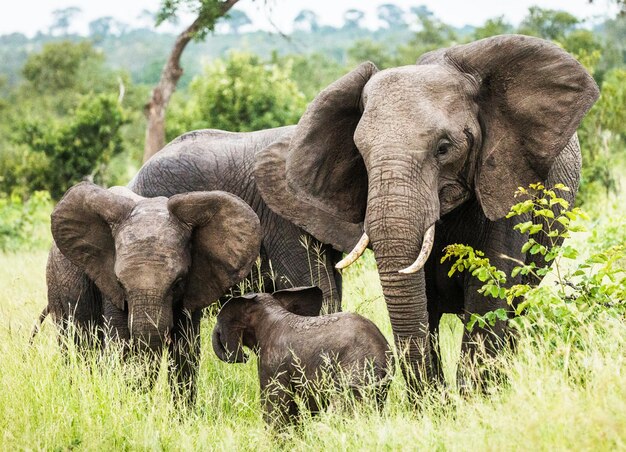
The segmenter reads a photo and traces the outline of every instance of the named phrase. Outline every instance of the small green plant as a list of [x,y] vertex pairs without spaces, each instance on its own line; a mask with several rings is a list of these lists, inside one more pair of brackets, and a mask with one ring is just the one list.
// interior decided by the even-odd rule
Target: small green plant
[[[506,300],[510,309],[500,308],[482,315],[473,315],[466,326],[470,331],[477,323],[481,326],[494,325],[497,320],[507,320],[516,328],[541,326],[545,328],[548,323],[558,332],[571,336],[576,334],[576,327],[582,325],[590,319],[606,315],[623,317],[626,306],[626,273],[623,263],[626,258],[626,247],[622,244],[615,245],[590,255],[579,264],[573,263],[579,256],[579,251],[571,246],[563,244],[563,240],[570,237],[570,232],[584,232],[585,228],[578,223],[589,218],[579,207],[571,207],[567,201],[557,195],[557,191],[569,191],[563,184],[557,184],[552,188],[547,188],[540,182],[525,188],[519,188],[515,196],[526,196],[525,200],[512,207],[506,218],[523,216],[525,220],[515,225],[514,229],[529,237],[521,249],[522,253],[541,256],[544,264],[520,262],[511,272],[510,278],[524,277],[521,283],[509,285],[507,274],[492,265],[484,253],[466,245],[454,244],[447,247],[442,262],[456,258],[449,272],[449,277],[457,272],[468,271],[485,284],[478,291],[486,296]],[[538,284],[544,278],[552,283]],[[518,317],[523,312],[528,315]]]
[[33,193],[29,199],[25,201],[16,193],[6,197],[0,197],[0,251],[9,251],[43,249],[49,246],[51,242],[49,230],[49,217],[52,207],[50,195],[45,191],[38,191]]

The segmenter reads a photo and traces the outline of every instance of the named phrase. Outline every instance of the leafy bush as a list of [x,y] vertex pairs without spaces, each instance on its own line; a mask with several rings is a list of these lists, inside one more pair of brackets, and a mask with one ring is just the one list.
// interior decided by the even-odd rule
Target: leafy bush
[[50,194],[44,191],[37,191],[26,202],[18,195],[14,194],[9,197],[0,197],[0,250],[4,252],[9,251],[42,249],[51,245],[49,214],[52,209]]
[[580,139],[583,158],[582,174],[580,192],[580,200],[584,203],[592,201],[596,196],[618,192],[618,174],[624,166],[624,156],[626,149],[626,111],[623,107],[626,103],[626,69],[615,69],[605,74],[600,98],[584,119],[578,132]]
[[[526,283],[507,285],[507,275],[493,266],[482,252],[465,245],[456,244],[448,246],[442,261],[456,258],[449,272],[450,277],[457,271],[468,271],[484,283],[479,292],[496,299],[506,299],[510,309],[498,309],[482,316],[474,315],[466,327],[471,330],[477,322],[481,325],[494,324],[496,320],[508,320],[511,326],[518,329],[541,329],[543,338],[550,337],[578,346],[584,346],[579,336],[580,329],[591,321],[611,318],[623,320],[626,313],[626,247],[623,242],[594,253],[575,265],[579,252],[571,246],[561,244],[561,240],[569,237],[571,232],[585,230],[575,222],[587,216],[580,208],[570,208],[567,201],[557,196],[556,190],[567,190],[565,186],[559,184],[550,190],[541,184],[532,184],[529,189],[520,188],[516,194],[530,196],[526,200],[512,207],[508,217],[530,214],[541,222],[523,221],[514,228],[529,237],[521,251],[542,255],[546,263],[543,267],[533,263],[519,265],[513,269],[510,276],[533,275],[548,282],[541,285]],[[541,245],[546,242],[534,239],[540,234],[545,235],[550,246]],[[592,325],[603,325],[601,320]]]
[[45,123],[35,120],[26,120],[21,125],[19,140],[28,145],[31,151],[43,153],[48,160],[43,172],[41,188],[48,190],[54,198],[58,199],[70,186],[86,178],[100,182],[100,175],[112,156],[123,150],[120,129],[126,122],[125,114],[114,95],[101,94],[94,97],[85,97],[73,113],[71,120],[67,122]]
[[203,75],[195,77],[188,88],[189,99],[185,104],[179,97],[172,103],[168,112],[167,131],[168,140],[189,130],[205,128],[214,128],[232,131],[252,131],[292,124],[297,122],[305,107],[304,96],[290,78],[291,65],[266,64],[258,57],[251,54],[241,53],[231,53],[226,60],[216,60],[206,67]]

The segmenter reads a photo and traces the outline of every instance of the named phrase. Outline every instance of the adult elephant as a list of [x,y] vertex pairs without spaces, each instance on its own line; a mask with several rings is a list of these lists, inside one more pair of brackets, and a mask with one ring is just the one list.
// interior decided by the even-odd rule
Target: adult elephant
[[248,205],[232,194],[221,192],[200,192],[180,194],[167,199],[162,197],[146,199],[123,187],[107,189],[84,182],[70,188],[55,208],[51,217],[51,227],[54,240],[47,266],[48,304],[47,309],[64,334],[72,334],[78,345],[118,341],[134,350],[159,352],[164,346],[168,347],[176,366],[173,371],[182,389],[193,399],[194,379],[198,362],[200,334],[199,330],[202,308],[209,306],[249,273],[259,253],[261,236],[258,218]]
[[[297,243],[298,227],[332,249],[349,253],[352,262],[369,243],[374,252],[397,346],[408,353],[412,384],[441,375],[440,364],[428,338],[435,336],[442,313],[481,314],[500,306],[476,293],[476,285],[464,274],[449,280],[439,262],[442,247],[453,242],[467,243],[485,251],[495,265],[506,270],[527,257],[520,252],[521,239],[505,216],[514,201],[515,188],[539,181],[567,183],[573,197],[579,182],[581,157],[575,129],[598,96],[597,86],[584,68],[564,50],[542,39],[508,34],[425,54],[413,65],[379,71],[372,63],[364,63],[325,89],[312,102],[296,126],[244,134],[210,131],[192,132],[173,141],[142,168],[130,187],[145,196],[168,195],[185,190],[218,189],[230,191],[245,199],[260,216],[264,236],[261,254],[274,261],[274,268],[308,277],[308,264]],[[463,348],[471,354],[480,335],[490,352],[496,352],[505,329],[500,323],[490,333],[478,327],[465,335]],[[294,275],[293,285],[311,284]],[[428,256],[434,241],[435,252]]]

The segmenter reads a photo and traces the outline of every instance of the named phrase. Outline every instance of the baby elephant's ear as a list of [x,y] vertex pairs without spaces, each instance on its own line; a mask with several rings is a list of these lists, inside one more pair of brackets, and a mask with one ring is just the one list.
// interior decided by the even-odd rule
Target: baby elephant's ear
[[299,287],[277,291],[273,293],[273,297],[278,300],[283,307],[288,311],[295,314],[305,316],[318,316],[322,307],[323,301],[323,294],[320,288],[316,286]]

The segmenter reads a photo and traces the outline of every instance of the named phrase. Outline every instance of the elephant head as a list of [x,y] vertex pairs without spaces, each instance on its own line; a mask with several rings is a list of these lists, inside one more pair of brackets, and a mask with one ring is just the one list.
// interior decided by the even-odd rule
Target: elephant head
[[212,336],[213,349],[220,360],[231,363],[239,363],[246,362],[248,357],[243,351],[243,345],[254,350],[258,344],[257,331],[256,327],[261,320],[260,317],[263,313],[267,314],[275,306],[279,306],[283,309],[293,314],[312,317],[319,315],[323,302],[323,293],[317,286],[310,286],[279,290],[270,295],[251,293],[230,299],[219,312]]
[[424,54],[416,64],[379,71],[371,62],[364,63],[323,90],[311,103],[292,133],[258,153],[255,169],[256,181],[269,207],[302,227],[318,239],[348,253],[356,245],[352,258],[370,244],[374,252],[397,346],[406,350],[417,379],[430,376],[428,325],[423,267],[428,255],[436,220],[474,196],[490,221],[502,218],[514,202],[513,195],[517,187],[545,179],[556,157],[572,138],[579,123],[598,96],[597,86],[585,69],[565,51],[545,40],[517,35],[503,35]]
[[258,255],[260,246],[260,226],[258,218],[248,205],[235,196],[222,192],[193,192],[166,198],[143,198],[120,186],[107,190],[90,183],[80,183],[70,189],[54,209],[51,219],[52,233],[56,245],[64,256],[86,273],[99,289],[106,300],[128,315],[128,330],[134,342],[152,349],[160,348],[173,326],[175,308],[192,311],[208,306],[246,276]]

